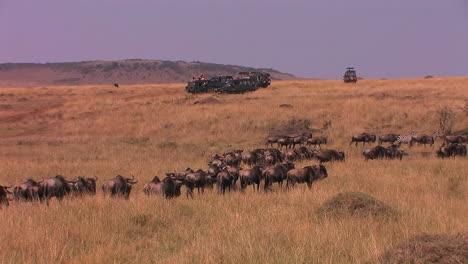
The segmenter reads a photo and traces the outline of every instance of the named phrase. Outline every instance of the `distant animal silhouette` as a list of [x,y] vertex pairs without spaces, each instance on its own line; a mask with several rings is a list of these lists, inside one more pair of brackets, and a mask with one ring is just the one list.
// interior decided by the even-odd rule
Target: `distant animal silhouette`
[[114,83],[114,87],[119,88],[119,84],[118,83]]

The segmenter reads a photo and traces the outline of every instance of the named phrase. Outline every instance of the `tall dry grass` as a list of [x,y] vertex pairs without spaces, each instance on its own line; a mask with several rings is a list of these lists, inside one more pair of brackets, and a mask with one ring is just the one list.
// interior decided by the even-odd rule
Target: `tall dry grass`
[[[0,263],[363,263],[413,235],[422,232],[452,234],[465,231],[468,208],[466,198],[468,161],[462,158],[441,160],[423,153],[435,151],[436,147],[416,147],[409,150],[410,156],[402,161],[364,161],[361,155],[362,147],[348,146],[350,136],[366,131],[379,134],[391,132],[408,133],[413,129],[428,135],[438,129],[437,110],[444,105],[457,111],[454,130],[468,128],[468,117],[456,109],[465,105],[468,100],[468,78],[447,78],[422,80],[364,80],[355,85],[346,85],[338,81],[297,81],[275,82],[268,88],[247,94],[218,96],[219,104],[192,104],[208,95],[186,95],[182,84],[166,85],[136,85],[118,88],[99,86],[20,88],[0,88],[0,105],[5,105],[0,112],[0,185],[17,184],[30,177],[37,179],[53,176],[59,173],[71,179],[79,175],[99,177],[98,185],[117,174],[136,176],[139,180],[128,201],[105,198],[99,193],[94,197],[52,203],[49,207],[35,204],[15,203],[0,210]],[[327,164],[330,177],[317,183],[310,192],[304,185],[286,192],[256,193],[249,188],[245,194],[234,192],[224,196],[208,191],[192,200],[182,196],[170,202],[158,197],[145,197],[141,191],[143,184],[155,175],[161,176],[168,171],[206,167],[206,160],[210,154],[236,148],[250,149],[261,146],[266,136],[274,129],[293,120],[307,120],[312,128],[320,129],[327,120],[332,124],[324,133],[331,139],[329,147],[344,150],[347,156],[346,163]],[[366,192],[401,212],[399,219],[352,218],[318,219],[314,211],[328,199],[345,190]],[[279,104],[291,104],[294,108],[280,108]],[[316,162],[298,162],[297,167]]]

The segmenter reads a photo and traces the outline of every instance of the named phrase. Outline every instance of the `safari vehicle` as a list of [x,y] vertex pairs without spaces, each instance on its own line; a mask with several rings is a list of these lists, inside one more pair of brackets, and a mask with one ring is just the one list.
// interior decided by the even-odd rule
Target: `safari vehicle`
[[356,83],[357,81],[357,77],[356,72],[353,67],[348,67],[344,75],[343,79],[345,83],[349,83],[351,82]]
[[227,81],[232,80],[233,80],[233,76],[227,76],[219,75],[221,76],[214,77],[208,80],[200,80],[200,79],[188,82],[187,86],[186,87],[186,91],[190,93],[202,93],[211,92],[218,88],[222,87]]
[[187,92],[192,93],[202,93],[212,91],[209,86],[208,84],[208,80],[195,80],[188,82],[188,83],[185,89],[186,89]]
[[256,78],[257,82],[258,82],[258,86],[264,88],[268,87],[271,83],[271,77],[269,73],[263,72],[240,72],[239,75],[241,77],[247,77]]
[[254,91],[258,89],[258,83],[256,79],[257,78],[249,77],[244,77],[246,78],[242,78],[230,80],[226,81],[224,85],[220,88],[216,88],[214,91],[218,93],[242,93],[250,91]]

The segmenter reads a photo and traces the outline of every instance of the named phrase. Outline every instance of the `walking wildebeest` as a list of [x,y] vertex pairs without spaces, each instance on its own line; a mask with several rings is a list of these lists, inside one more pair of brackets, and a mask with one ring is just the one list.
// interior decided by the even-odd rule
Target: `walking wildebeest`
[[93,178],[84,178],[80,176],[78,176],[76,180],[70,182],[71,190],[72,193],[76,195],[91,194],[96,194],[96,185],[97,177]]
[[293,169],[287,172],[287,188],[289,188],[289,184],[293,186],[297,183],[306,183],[309,189],[311,189],[313,182],[328,177],[327,169],[323,165],[319,164],[321,165],[308,166],[301,168]]
[[316,153],[315,153],[314,157],[320,161],[320,163],[332,161],[336,160],[340,161],[344,161],[345,160],[345,156],[344,152],[339,152],[335,150],[323,150]]
[[398,134],[390,133],[388,134],[384,134],[386,135],[379,136],[379,145],[380,145],[384,142],[391,143],[395,142],[398,138],[399,135]]
[[348,144],[351,145],[354,141],[356,147],[358,146],[358,142],[362,142],[364,147],[365,143],[369,143],[372,142],[372,143],[376,141],[376,136],[368,133],[361,133],[361,134],[357,136],[353,136],[350,143]]
[[217,181],[218,191],[224,195],[225,194],[225,190],[228,189],[230,193],[234,180],[233,174],[232,176],[227,169],[224,169],[218,173],[217,177]]
[[55,177],[49,178],[47,179],[43,182],[41,184],[43,192],[43,198],[46,202],[48,206],[49,201],[52,197],[56,197],[60,202],[66,195],[68,195],[71,191],[70,183],[76,183],[73,181],[68,181],[61,175],[56,175]]
[[255,191],[255,183],[257,186],[257,191],[259,190],[260,184],[262,177],[262,172],[260,166],[257,165],[253,167],[254,168],[241,170],[239,174],[241,187],[242,192],[248,185],[252,185]]
[[29,178],[26,182],[19,185],[14,188],[13,192],[13,196],[16,201],[42,201],[43,193],[43,189],[41,185],[44,181],[44,180],[40,182],[37,182]]
[[319,148],[320,149],[321,149],[321,145],[324,144],[326,145],[327,143],[327,137],[313,137],[315,138],[310,138],[307,140],[307,144],[308,146],[313,145],[315,150],[316,146],[317,147],[318,144]]
[[150,183],[145,184],[143,190],[146,195],[160,195],[166,198],[167,199],[169,199],[180,196],[181,192],[181,190],[182,182],[175,180],[168,176],[167,176],[162,180],[164,181],[160,181],[159,177],[155,176],[152,181],[148,182]]
[[265,182],[264,183],[264,190],[266,191],[270,189],[273,183],[277,182],[281,190],[282,188],[282,184],[284,180],[285,180],[287,176],[287,172],[295,168],[294,164],[290,162],[286,162],[286,163],[279,164],[272,168],[265,169],[262,174],[263,177]]
[[0,184],[0,207],[4,206],[7,207],[9,206],[9,203],[10,199],[8,198],[8,194],[12,194],[8,189],[12,187],[13,186],[1,186]]
[[131,192],[132,186],[132,185],[137,183],[139,181],[135,181],[133,175],[132,178],[133,179],[127,178],[122,177],[124,176],[118,175],[114,178],[109,180],[109,181],[102,185],[102,190],[104,194],[110,194],[111,197],[120,196],[126,198],[124,199],[129,199],[129,196]]
[[439,131],[437,131],[431,136],[425,134],[421,134],[414,137],[413,141],[419,145],[428,145],[433,146],[437,137],[439,136]]
[[195,172],[187,173],[185,176],[184,183],[187,189],[187,197],[190,195],[193,199],[193,188],[197,188],[198,193],[200,194],[200,188],[203,194],[206,183],[206,172],[200,169]]

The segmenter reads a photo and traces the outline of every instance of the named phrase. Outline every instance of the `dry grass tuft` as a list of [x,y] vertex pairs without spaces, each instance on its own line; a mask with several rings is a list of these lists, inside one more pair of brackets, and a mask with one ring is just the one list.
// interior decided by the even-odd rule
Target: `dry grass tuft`
[[396,210],[384,203],[365,193],[359,192],[347,192],[343,193],[340,193],[327,201],[317,210],[318,217],[335,217],[352,216],[365,217],[369,216],[374,217],[395,217],[399,215]]
[[446,264],[453,264],[468,263],[468,233],[459,233],[461,234],[451,235],[442,234],[438,235],[430,234],[423,234],[417,235],[410,239],[406,242],[394,248],[389,250],[380,257],[375,263],[396,264],[414,263],[417,264],[421,263]]

